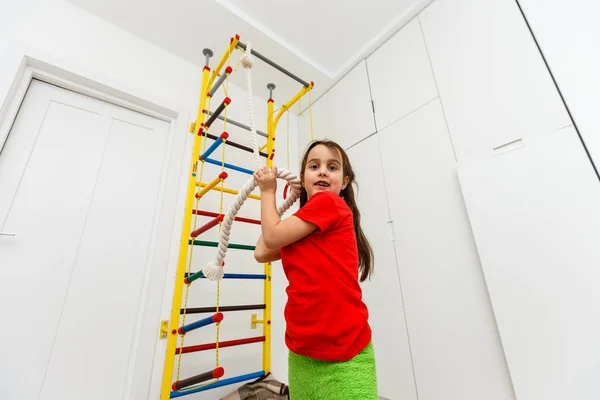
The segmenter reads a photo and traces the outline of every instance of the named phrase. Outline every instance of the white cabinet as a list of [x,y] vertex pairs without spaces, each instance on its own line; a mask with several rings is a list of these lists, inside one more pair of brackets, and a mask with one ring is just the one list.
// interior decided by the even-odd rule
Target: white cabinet
[[597,285],[600,280],[600,211],[600,184],[573,128],[569,127],[540,137],[527,137],[522,148],[488,159],[463,165],[458,172],[502,340],[516,395],[519,400],[586,400],[600,398],[600,318],[600,292]]
[[376,131],[366,65],[365,61],[362,61],[334,86],[329,93],[329,97],[331,114],[331,133],[330,137],[345,148],[349,147],[370,135]]
[[429,102],[438,96],[434,78],[420,26],[419,20],[415,18],[367,59],[369,78],[375,113],[377,129],[380,131],[399,119]]
[[361,214],[361,225],[373,248],[375,267],[372,279],[363,283],[363,297],[369,309],[369,320],[373,333],[373,341],[375,350],[379,395],[390,400],[417,400],[401,291],[393,243],[391,239],[388,208],[377,140],[375,135],[351,148],[348,152],[358,183],[357,201]]
[[439,100],[435,101],[378,133],[390,212],[396,234],[395,245],[414,365],[414,371],[420,400],[512,400],[512,389],[500,341],[455,171],[455,160]]
[[[327,138],[331,136],[330,109],[329,95],[327,92],[312,105],[312,134],[315,140],[320,139]],[[311,139],[311,111],[308,107],[303,113],[303,115],[298,115],[298,148],[301,157]]]
[[571,123],[544,63],[516,3],[512,1],[480,0],[436,0],[419,17],[421,21],[448,124],[459,161],[475,158],[490,157],[494,148],[527,135],[547,133],[566,126]]

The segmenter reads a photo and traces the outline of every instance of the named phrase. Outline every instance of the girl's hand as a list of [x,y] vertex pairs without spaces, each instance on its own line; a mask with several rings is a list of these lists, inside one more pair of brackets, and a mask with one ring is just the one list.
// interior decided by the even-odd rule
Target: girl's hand
[[262,193],[263,192],[268,192],[270,191],[275,192],[277,188],[277,181],[276,183],[277,175],[277,167],[269,168],[265,166],[262,169],[258,169],[253,175]]

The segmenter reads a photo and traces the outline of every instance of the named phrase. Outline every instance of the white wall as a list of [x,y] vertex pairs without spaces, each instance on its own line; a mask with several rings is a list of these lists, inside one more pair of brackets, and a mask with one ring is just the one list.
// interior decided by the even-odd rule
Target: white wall
[[597,106],[600,102],[600,56],[596,50],[600,33],[600,28],[597,22],[600,18],[600,4],[593,0],[575,0],[567,2],[556,0],[519,0],[525,15],[547,61],[576,124],[597,167],[600,167],[600,117],[597,111]]
[[[13,54],[16,47],[21,47],[14,43],[20,35],[23,28],[30,16],[31,11],[38,6],[38,0],[34,0],[18,2],[6,0],[0,4],[3,11],[0,15],[0,109],[3,105],[12,81],[20,62],[20,54],[15,58]],[[17,51],[22,52],[22,48]]]
[[37,7],[41,0],[33,0],[16,2],[8,0],[3,0],[0,4],[3,11],[0,15],[0,50],[7,45],[9,38],[12,37],[18,36],[25,21],[29,18],[31,11]]
[[[322,96],[301,114],[298,117],[298,148],[300,153],[299,156],[301,157],[307,146],[313,137],[315,140],[331,136],[330,135],[331,128],[330,113],[330,96],[328,92]],[[312,127],[311,124],[311,118],[312,120]]]
[[[38,58],[126,93],[181,111],[194,121],[202,75],[202,69],[185,61],[61,0],[16,1],[8,13],[2,13],[2,22],[11,21],[0,29],[0,105],[4,100],[23,55]],[[148,284],[148,307],[144,315],[132,316],[145,327],[135,345],[157,346],[155,353],[142,353],[137,356],[138,376],[130,376],[131,394],[125,397],[134,399],[157,398],[162,372],[165,341],[158,340],[159,320],[169,318],[172,295],[174,274],[180,236],[191,141],[186,127],[180,128],[176,135],[187,135],[187,146],[181,149],[181,180],[177,198],[173,197],[171,218],[165,220],[160,233],[162,240],[171,241],[170,255],[165,252],[163,262],[169,265],[168,275]],[[275,263],[273,291],[273,325],[272,370],[278,379],[287,381],[287,355],[283,335],[283,307],[285,282]],[[232,350],[224,349],[220,359],[228,376],[260,370],[261,351],[252,345]],[[249,332],[250,311],[229,314],[221,327],[221,339],[259,335],[257,331]],[[236,293],[234,284],[225,281],[221,286],[226,294],[220,304],[245,304],[262,301],[262,286],[248,285],[248,289]],[[229,95],[233,101],[228,109],[229,117],[247,123],[245,90],[230,84]],[[182,375],[202,372],[214,366],[214,355],[209,353],[184,357]],[[262,266],[254,261],[251,252],[246,252],[241,256],[232,251],[229,267],[262,274]],[[203,282],[193,289],[193,306],[215,305],[214,286]],[[226,161],[253,169],[252,155],[227,146]],[[253,244],[258,236],[258,230],[241,225],[234,227],[235,242]],[[279,125],[277,163],[287,167],[286,151],[285,116]],[[254,107],[258,129],[265,130],[266,102],[255,94]],[[232,140],[246,144],[252,143],[248,133],[228,125]],[[227,186],[238,189],[247,180],[247,176],[231,171]],[[208,196],[200,208],[215,211],[219,209],[219,196]],[[226,388],[196,396],[195,398],[211,398],[230,392],[234,387]],[[211,249],[199,248],[195,253],[199,262],[214,255]],[[249,204],[239,214],[244,216],[257,217],[258,206]],[[292,170],[297,164],[297,140],[292,140],[290,149]],[[292,114],[290,125],[292,138],[296,134],[297,122]],[[223,49],[213,49],[218,57],[228,43],[228,38],[223,38]],[[213,133],[219,135],[223,126],[215,122]],[[214,328],[213,333],[197,340],[214,341]],[[227,195],[224,203],[227,208],[234,197]],[[185,345],[201,343],[192,340],[190,335]],[[277,98],[275,92],[276,106],[285,100]],[[213,157],[220,158],[220,152]],[[199,224],[206,221],[199,218]]]

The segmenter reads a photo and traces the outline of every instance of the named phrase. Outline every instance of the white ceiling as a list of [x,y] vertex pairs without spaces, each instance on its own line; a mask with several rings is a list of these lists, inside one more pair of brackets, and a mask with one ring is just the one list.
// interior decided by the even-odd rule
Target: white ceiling
[[[211,48],[215,54],[211,66],[220,58],[233,35],[239,34],[242,42],[250,41],[254,49],[306,81],[314,81],[313,101],[325,92],[350,69],[380,45],[427,5],[432,0],[166,0],[68,0],[69,2],[186,60],[200,66],[205,64],[202,48]],[[302,88],[300,84],[257,60],[253,69],[253,83],[255,94],[267,98],[266,83],[271,82],[276,84],[275,96],[276,104],[281,104]],[[232,80],[244,87],[243,74],[237,74]]]

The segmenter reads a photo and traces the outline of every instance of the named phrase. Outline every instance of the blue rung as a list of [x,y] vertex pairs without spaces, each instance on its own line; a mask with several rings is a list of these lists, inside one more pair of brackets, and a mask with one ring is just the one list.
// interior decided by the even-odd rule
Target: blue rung
[[[223,277],[223,279],[258,279],[263,280],[267,279],[265,274],[243,274],[229,273],[225,273]],[[189,273],[185,273],[185,277],[187,277],[193,275],[193,273],[187,274]],[[206,278],[203,276],[201,276],[201,278]]]
[[[193,330],[218,322],[222,319],[222,313],[217,313],[217,314],[183,326],[178,329],[180,334],[184,334]],[[220,319],[216,317],[219,315]]]
[[253,175],[254,172],[248,169],[243,168],[232,164],[227,163],[223,163],[220,161],[208,158],[204,158],[204,162],[205,161],[212,164],[220,166],[224,165],[224,167],[230,169],[245,173],[251,175]]
[[258,372],[252,373],[231,378],[220,380],[214,383],[205,386],[195,387],[186,388],[185,391],[172,391],[169,398],[175,398],[185,396],[191,394],[216,388],[233,384],[245,381],[262,377],[265,375],[264,371],[260,371]]
[[220,136],[218,139],[214,141],[208,149],[201,155],[200,159],[205,159],[211,155],[223,142],[223,140]]
[[264,280],[266,279],[266,275],[262,274],[236,274],[232,273],[228,274],[227,273],[223,275],[225,279],[260,279]]

